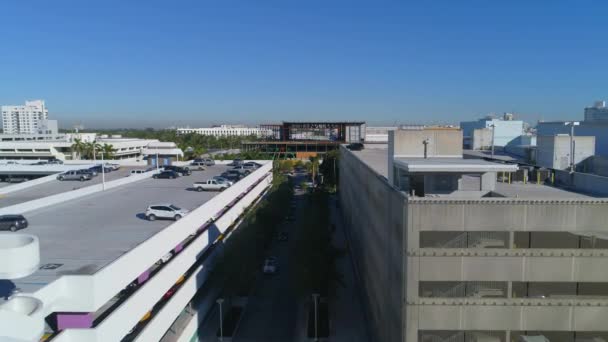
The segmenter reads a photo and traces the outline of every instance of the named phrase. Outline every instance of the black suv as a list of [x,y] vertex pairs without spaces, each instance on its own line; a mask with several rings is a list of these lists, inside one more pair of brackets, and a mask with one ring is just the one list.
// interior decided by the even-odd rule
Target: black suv
[[178,173],[184,176],[189,175],[191,175],[191,171],[188,167],[184,167],[171,165],[168,165],[163,167],[165,171],[173,171]]
[[179,175],[177,172],[170,170],[168,171],[163,171],[157,174],[153,175],[153,178],[158,179],[164,178],[167,179],[174,179],[180,176]]
[[243,178],[244,175],[235,170],[229,170],[221,174],[221,178],[222,177],[229,180],[233,182],[236,182],[242,178]]
[[348,145],[347,144],[346,148],[353,151],[360,151],[364,149],[364,145],[361,143],[352,143]]
[[0,218],[0,230],[9,230],[13,232],[18,230],[23,229],[28,227],[28,222],[23,215],[2,215]]

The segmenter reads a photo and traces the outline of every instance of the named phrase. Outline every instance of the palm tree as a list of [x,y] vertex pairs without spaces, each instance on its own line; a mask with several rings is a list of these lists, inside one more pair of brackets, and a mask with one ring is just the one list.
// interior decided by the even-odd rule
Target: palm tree
[[101,147],[100,151],[104,154],[104,158],[107,159],[112,159],[114,158],[114,154],[116,150],[113,147],[113,145],[104,143]]
[[82,156],[82,155],[85,150],[85,143],[82,142],[81,139],[76,138],[75,140],[74,138],[74,142],[71,147],[72,152],[75,152],[77,155],[79,160]]

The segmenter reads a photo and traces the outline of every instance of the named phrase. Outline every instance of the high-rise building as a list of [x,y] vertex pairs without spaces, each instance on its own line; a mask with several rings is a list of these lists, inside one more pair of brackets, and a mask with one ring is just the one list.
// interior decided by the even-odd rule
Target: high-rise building
[[[607,198],[544,184],[551,182],[552,176],[514,164],[489,162],[482,159],[463,159],[460,143],[463,134],[457,130],[427,128],[423,130],[390,130],[388,150],[366,149],[355,152],[341,146],[339,204],[347,229],[349,251],[356,267],[373,341],[434,342],[513,342],[540,341],[563,342],[608,340],[608,275],[603,271],[608,265]],[[557,176],[571,177],[568,172],[554,174],[558,186]]]
[[3,133],[8,134],[34,134],[38,133],[38,127],[41,120],[48,120],[48,111],[43,100],[34,100],[32,101],[26,101],[24,105],[7,105],[1,107],[2,115]]
[[608,108],[605,101],[596,101],[593,107],[586,107],[584,113],[585,117],[585,121],[608,121]]

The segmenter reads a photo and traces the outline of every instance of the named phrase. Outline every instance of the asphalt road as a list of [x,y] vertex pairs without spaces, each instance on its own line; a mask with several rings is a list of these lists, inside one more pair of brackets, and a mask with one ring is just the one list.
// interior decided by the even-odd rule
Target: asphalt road
[[205,180],[223,172],[228,167],[217,165],[209,168],[205,171],[194,171],[192,175],[171,179],[147,179],[86,197],[31,212],[26,215],[30,223],[30,227],[22,231],[39,236],[40,241],[41,265],[52,263],[61,265],[54,270],[40,270],[28,277],[15,281],[18,287],[33,289],[41,287],[59,276],[66,274],[92,274],[167,226],[174,222],[169,220],[147,221],[143,214],[148,206],[154,204],[169,203],[191,210],[198,207],[216,195],[216,192],[198,192],[189,190],[193,182]]
[[[291,231],[295,231],[293,222],[282,226],[280,230],[288,232],[290,238],[286,243],[275,240],[268,254],[278,258],[279,273],[275,275],[262,275],[249,298],[247,306],[233,341],[238,342],[245,342],[262,341],[275,342],[293,341],[296,335],[295,331],[298,305],[297,298],[291,289],[290,280],[290,273],[289,252],[292,241]],[[295,200],[297,204],[297,208],[301,207],[300,202],[302,197],[296,193]],[[300,214],[296,211],[296,222]]]
[[[100,174],[87,181],[61,181],[55,180],[16,192],[3,195],[0,198],[0,208],[25,202],[77,189],[101,183],[102,181],[102,175]],[[107,173],[106,172],[105,178],[106,182],[128,176],[132,169],[141,169],[141,167],[122,167],[121,169]]]

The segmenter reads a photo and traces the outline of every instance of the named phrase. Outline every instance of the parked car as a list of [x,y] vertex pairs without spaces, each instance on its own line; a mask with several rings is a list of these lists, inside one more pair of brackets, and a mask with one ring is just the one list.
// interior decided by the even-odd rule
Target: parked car
[[206,169],[205,166],[207,165],[203,162],[199,162],[193,161],[194,162],[190,163],[190,166],[192,170],[198,170],[202,171]]
[[347,144],[346,148],[352,151],[360,151],[364,149],[364,145],[361,143],[352,143],[348,145]]
[[230,163],[229,162],[228,166],[239,166],[243,164],[243,161],[240,159],[235,159]]
[[231,170],[229,170],[221,174],[221,177],[233,182],[233,183],[239,181],[245,175],[243,175],[237,171]]
[[203,162],[204,162],[206,166],[211,166],[215,165],[215,161],[213,159],[209,158],[205,158],[204,160],[203,158]]
[[9,230],[13,232],[18,230],[23,229],[28,227],[28,222],[23,215],[2,215],[0,218],[0,230]]
[[51,159],[53,160],[49,160],[48,163],[49,164],[63,164],[63,161],[61,160],[55,159]]
[[92,179],[91,175],[87,173],[81,172],[83,170],[71,170],[73,171],[68,171],[61,174],[57,176],[58,181],[71,180],[76,180],[83,181]]
[[111,168],[115,171],[115,170],[119,170],[120,168],[120,164],[112,163],[106,163],[106,167],[107,166]]
[[149,206],[146,210],[145,215],[148,220],[153,221],[157,218],[172,219],[176,221],[187,215],[188,211],[171,204],[158,204]]
[[288,233],[286,232],[280,232],[278,235],[277,239],[280,241],[284,242],[288,240]]
[[247,162],[242,165],[245,169],[250,170],[252,172],[258,168],[260,167],[260,165],[256,163],[252,162]]
[[226,183],[230,186],[234,184],[234,182],[221,176],[214,176],[213,179],[221,183]]
[[163,171],[161,172],[153,175],[153,178],[158,179],[174,179],[180,176],[179,175],[177,172],[173,171]]
[[151,170],[135,169],[130,171],[130,175],[136,175],[145,173],[151,171]]
[[232,170],[234,170],[238,172],[243,175],[247,175],[253,171],[249,169],[247,169],[244,165],[240,165],[232,168]]
[[165,171],[172,170],[170,171],[174,171],[178,173],[182,176],[186,176],[191,175],[191,171],[190,168],[186,167],[177,166],[173,165],[168,165],[163,167]]
[[263,267],[263,273],[266,274],[274,274],[277,272],[278,268],[276,258],[272,257],[269,257],[265,259]]
[[93,177],[94,177],[98,175],[97,171],[90,169],[83,169],[78,171],[80,171],[80,172],[85,174],[89,174]]
[[98,173],[98,174],[103,172],[108,173],[113,171],[113,168],[110,167],[106,165],[102,167],[101,163],[90,168],[88,169],[91,170],[92,170]]
[[215,179],[211,179],[203,182],[196,182],[193,184],[193,188],[200,192],[203,191],[222,191],[230,186],[226,183],[221,183]]
[[26,176],[16,175],[11,175],[7,177],[6,180],[9,183],[19,183],[24,182],[29,180]]

